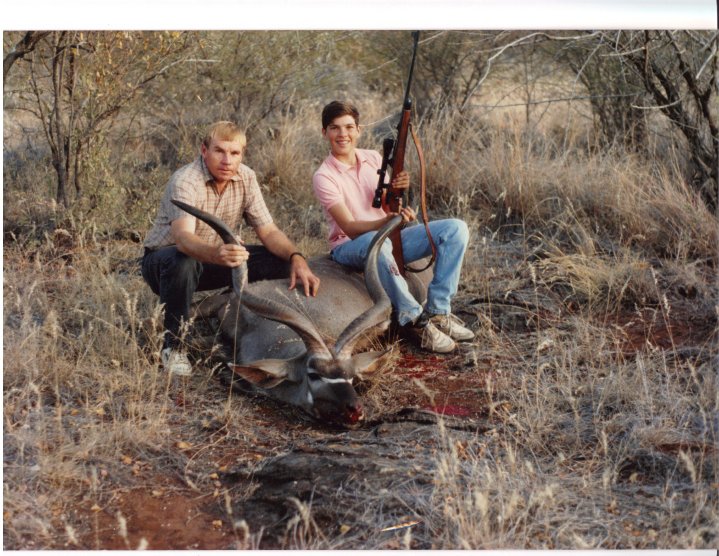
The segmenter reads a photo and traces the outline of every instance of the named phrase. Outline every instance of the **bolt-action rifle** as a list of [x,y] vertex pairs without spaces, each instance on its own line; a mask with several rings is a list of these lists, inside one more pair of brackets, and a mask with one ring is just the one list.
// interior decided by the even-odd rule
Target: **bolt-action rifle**
[[411,133],[419,156],[421,175],[421,199],[422,215],[432,251],[432,257],[427,266],[421,269],[414,269],[405,265],[401,240],[401,231],[399,227],[389,236],[393,246],[393,254],[399,270],[403,276],[406,271],[419,272],[429,267],[435,259],[436,249],[429,230],[426,209],[425,165],[422,151],[417,137],[411,125],[412,101],[410,97],[410,91],[419,37],[419,31],[414,31],[412,35],[414,40],[412,58],[406,86],[401,116],[397,128],[397,139],[387,138],[383,141],[383,155],[381,167],[377,172],[379,176],[378,183],[372,203],[373,208],[382,208],[387,212],[398,213],[402,207],[407,207],[408,189],[397,189],[392,187],[390,183],[386,183],[387,168],[390,167],[392,178],[403,171],[407,140]]

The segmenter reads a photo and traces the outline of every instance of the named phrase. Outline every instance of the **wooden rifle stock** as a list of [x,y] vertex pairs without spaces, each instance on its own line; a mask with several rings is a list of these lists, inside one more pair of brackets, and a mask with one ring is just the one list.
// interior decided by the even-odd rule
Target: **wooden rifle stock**
[[[411,102],[409,99],[405,104],[402,112],[402,116],[398,128],[398,135],[394,145],[393,154],[390,164],[392,169],[392,178],[404,170],[404,162],[406,150],[406,145],[409,134],[409,128],[411,117]],[[406,206],[406,189],[394,189],[390,183],[385,200],[385,205],[393,212],[397,212],[401,206]]]
[[411,125],[411,116],[412,102],[409,96],[419,37],[419,32],[415,30],[413,34],[414,44],[413,53],[405,93],[401,118],[398,127],[397,139],[386,138],[383,144],[383,157],[381,166],[378,171],[379,179],[372,203],[373,208],[382,208],[385,212],[398,213],[403,207],[407,207],[408,190],[395,188],[390,184],[385,183],[387,166],[391,166],[393,178],[403,171],[407,140],[411,132],[416,147],[420,163],[421,179],[421,203],[423,219],[425,223],[425,227],[432,252],[432,257],[428,264],[422,269],[409,268],[405,265],[401,237],[401,229],[397,228],[391,233],[390,238],[393,248],[393,255],[400,274],[405,277],[407,271],[420,272],[430,267],[436,256],[436,248],[429,229],[426,207],[426,186],[424,157],[417,137]]
[[[406,150],[406,145],[409,134],[409,128],[411,117],[411,99],[405,99],[401,119],[398,128],[398,133],[397,138],[394,144],[393,155],[391,160],[392,178],[404,170],[404,162]],[[391,212],[395,213],[399,212],[401,208],[407,206],[407,189],[395,189],[390,184],[387,189],[384,199],[383,206],[386,212]],[[397,227],[390,236],[393,247],[393,254],[401,275],[405,276],[405,266],[401,238],[401,227]]]

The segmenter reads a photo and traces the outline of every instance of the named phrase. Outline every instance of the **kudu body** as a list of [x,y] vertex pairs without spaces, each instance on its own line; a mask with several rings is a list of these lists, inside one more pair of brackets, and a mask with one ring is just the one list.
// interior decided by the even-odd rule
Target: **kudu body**
[[[276,399],[298,406],[317,418],[338,423],[352,424],[363,418],[363,410],[352,381],[375,369],[384,351],[360,351],[388,327],[390,319],[391,304],[381,285],[377,270],[377,260],[383,244],[387,258],[391,256],[391,245],[386,239],[402,220],[396,216],[377,233],[371,245],[363,274],[345,268],[326,257],[316,257],[308,261],[313,273],[321,279],[321,285],[316,297],[307,297],[294,290],[288,292],[286,279],[260,281],[245,285],[246,266],[233,270],[233,291],[224,302],[209,303],[219,320],[224,341],[234,350],[234,360],[227,365],[256,389]],[[214,228],[226,243],[236,242],[229,228],[214,216],[180,202],[172,202]],[[433,274],[429,271],[407,276],[410,290],[421,303],[425,300],[427,288]]]

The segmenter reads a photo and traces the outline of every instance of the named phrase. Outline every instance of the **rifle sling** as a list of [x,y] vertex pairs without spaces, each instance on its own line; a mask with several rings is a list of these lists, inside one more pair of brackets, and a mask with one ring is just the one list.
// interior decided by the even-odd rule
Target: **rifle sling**
[[416,273],[421,272],[429,268],[434,262],[436,258],[436,246],[430,231],[429,225],[429,221],[427,213],[426,192],[426,169],[424,156],[418,136],[417,136],[411,123],[410,122],[409,127],[418,155],[420,168],[420,200],[421,212],[427,236],[431,247],[432,255],[430,260],[425,267],[418,269],[413,268],[406,265],[404,267],[406,271]]

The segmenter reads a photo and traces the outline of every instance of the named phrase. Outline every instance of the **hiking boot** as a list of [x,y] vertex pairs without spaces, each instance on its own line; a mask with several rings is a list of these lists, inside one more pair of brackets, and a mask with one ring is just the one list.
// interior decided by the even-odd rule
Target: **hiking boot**
[[448,353],[453,351],[456,347],[456,343],[447,335],[442,332],[430,322],[420,318],[417,323],[407,326],[407,329],[422,349],[437,353]]
[[430,320],[439,330],[453,339],[460,341],[465,341],[474,339],[475,335],[472,331],[464,326],[464,322],[451,313],[446,315],[433,315]]
[[191,376],[192,368],[189,360],[186,354],[176,349],[168,347],[161,350],[161,358],[163,367],[168,372],[180,376]]

